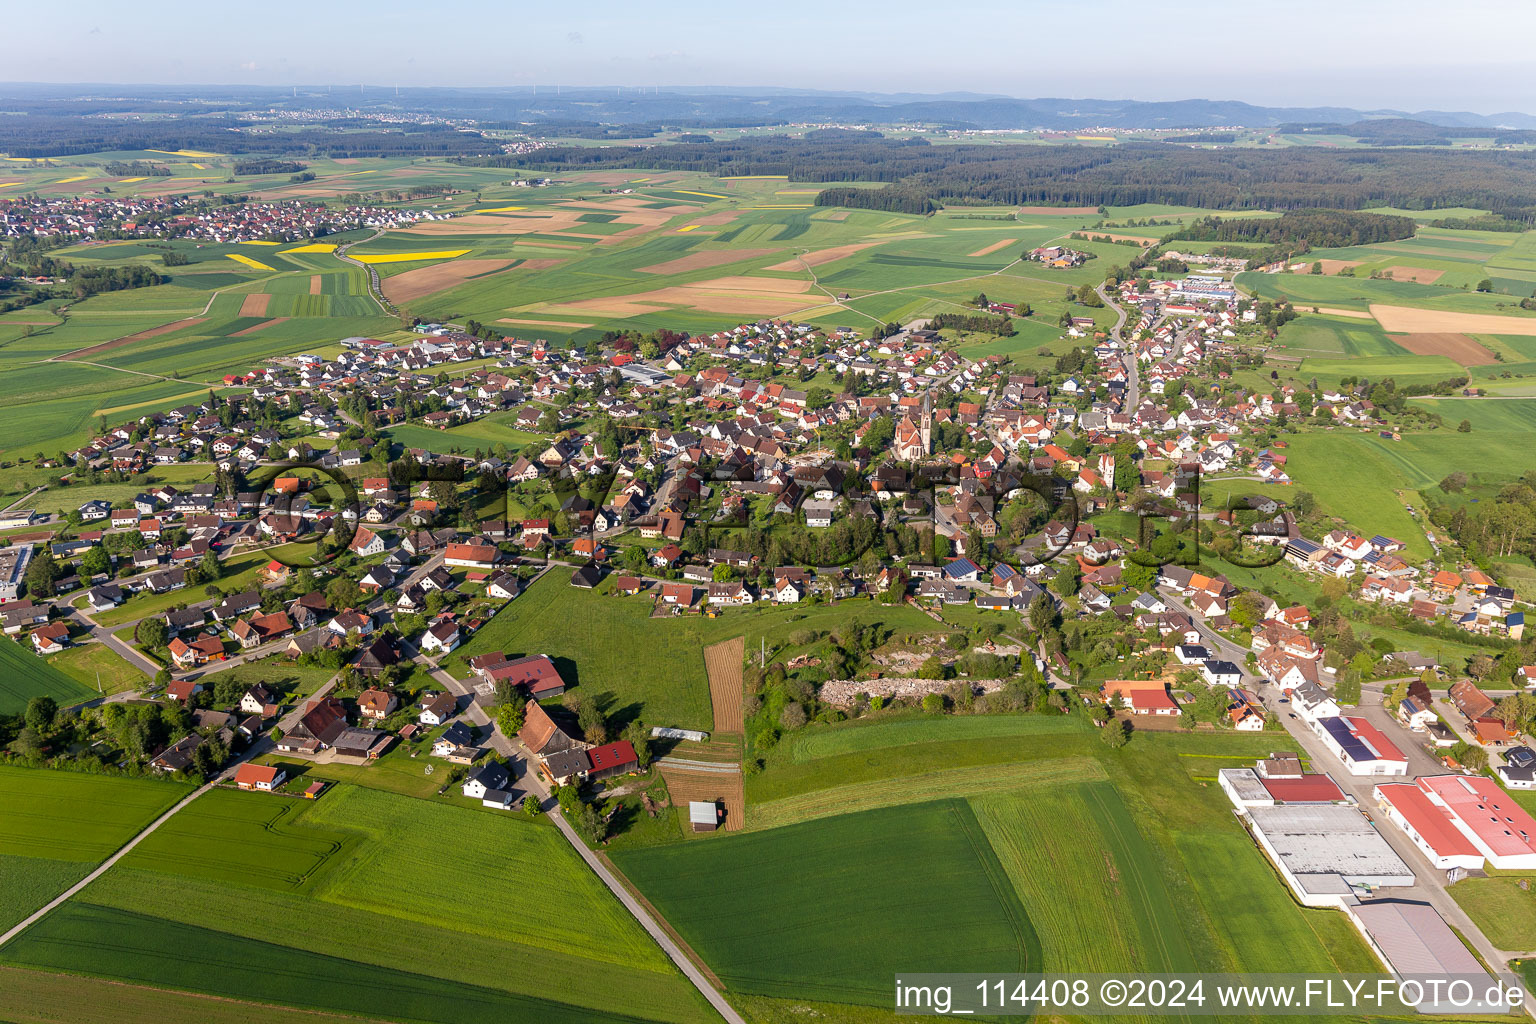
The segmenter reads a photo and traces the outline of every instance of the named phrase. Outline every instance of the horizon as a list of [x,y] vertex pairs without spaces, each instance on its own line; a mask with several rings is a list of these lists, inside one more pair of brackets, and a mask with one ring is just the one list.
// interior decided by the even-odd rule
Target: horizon
[[[62,33],[50,11],[28,7],[12,13],[15,38],[49,37],[73,50],[76,58],[61,67],[54,48],[22,50],[9,66],[19,84],[73,85],[71,71],[87,65],[117,86],[291,86],[337,77],[340,85],[384,77],[378,88],[395,87],[380,69],[393,62],[401,87],[494,88],[567,87],[567,77],[587,88],[758,89],[794,80],[808,91],[909,93],[916,75],[936,94],[963,92],[1030,98],[1058,92],[1157,102],[1216,95],[1259,106],[1340,106],[1361,109],[1472,111],[1483,115],[1536,110],[1536,87],[1516,73],[1519,62],[1491,63],[1446,55],[1479,54],[1493,26],[1508,38],[1536,30],[1536,9],[1510,0],[1472,0],[1451,23],[1425,0],[1366,0],[1343,7],[1320,0],[1300,0],[1264,30],[1262,48],[1235,37],[1231,12],[1211,0],[1193,0],[1173,26],[1166,13],[1120,0],[1096,0],[1067,9],[972,5],[963,19],[931,25],[927,8],[904,2],[879,6],[861,0],[832,14],[803,0],[793,0],[768,24],[736,18],[710,23],[663,23],[601,1],[584,15],[536,9],[507,10],[472,0],[455,12],[475,30],[457,36],[448,24],[441,54],[421,46],[417,11],[396,0],[384,0],[361,22],[347,11],[280,1],[260,19],[212,20],[186,0],[170,0],[162,17],[148,22],[118,5],[82,0]],[[1005,41],[1007,60],[994,68],[976,60],[977,39]],[[1043,67],[1050,70],[1086,89],[1035,89]],[[1056,58],[1057,44],[1081,39],[1089,52]],[[162,34],[168,20],[187,36],[167,50]],[[744,60],[740,44],[745,32],[765,60]],[[304,38],[291,37],[289,13],[307,19]],[[907,53],[913,39],[924,40],[922,54]]]
[[1179,104],[1183,103],[1238,104],[1266,110],[1344,110],[1375,118],[1468,114],[1484,118],[1508,115],[1536,117],[1536,96],[1528,109],[1513,105],[1475,107],[1446,103],[1436,106],[1367,104],[1325,99],[1309,102],[1298,100],[1263,100],[1240,96],[1213,94],[1178,94],[1154,99],[1109,94],[1031,95],[960,89],[931,92],[892,91],[846,88],[788,87],[747,84],[722,85],[662,84],[639,86],[625,83],[425,84],[399,84],[384,82],[270,82],[62,81],[0,81],[0,97],[8,90],[78,90],[70,99],[144,99],[131,90],[184,91],[188,100],[197,99],[196,89],[271,91],[279,95],[330,97],[344,102],[349,95],[384,93],[404,97],[426,93],[497,93],[509,95],[582,95],[702,97],[812,97],[839,98],[890,106],[930,102],[1013,102],[1036,103],[1048,100],[1073,103]]

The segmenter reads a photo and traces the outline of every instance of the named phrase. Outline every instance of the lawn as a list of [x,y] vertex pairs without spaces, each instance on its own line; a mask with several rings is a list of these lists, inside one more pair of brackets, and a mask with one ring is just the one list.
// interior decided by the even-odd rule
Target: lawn
[[[398,743],[382,757],[363,765],[333,763],[318,765],[306,760],[292,759],[270,754],[258,758],[259,763],[283,766],[291,779],[302,777],[308,782],[319,781],[348,783],[401,795],[426,799],[434,797],[442,787],[447,775],[442,763],[425,757],[411,758],[411,749]],[[424,772],[429,766],[433,769],[431,775]]]
[[95,688],[86,686],[32,652],[29,644],[25,646],[6,638],[0,644],[0,715],[12,715],[22,713],[32,697],[45,695],[53,698],[63,707],[96,697]]
[[73,646],[47,660],[49,665],[81,684],[94,696],[99,683],[100,693],[109,694],[135,689],[146,684],[149,679],[108,645],[101,643],[90,643]]
[[[277,796],[216,789],[195,802],[78,897],[4,951],[19,964],[336,1012],[450,1024],[466,1021],[648,1020],[700,1024],[709,1018],[702,1000],[552,827],[466,808],[338,784],[313,803]],[[133,950],[119,956],[123,936],[132,933]]]
[[888,1007],[891,977],[901,971],[1018,971],[1039,969],[1038,940],[974,814],[963,800],[944,800],[842,816],[712,841],[616,852],[614,859],[731,991]]
[[[1536,892],[1529,888],[1533,876],[1529,872],[1520,875],[1501,873],[1496,876],[1464,879],[1449,888],[1450,894],[1497,948],[1513,950],[1536,950]],[[1519,885],[1522,880],[1529,887],[1522,890]]]
[[[293,562],[307,557],[314,550],[311,544],[290,544],[246,551],[221,561],[222,574],[215,584],[225,594],[238,592],[258,586],[265,566],[275,558],[281,557]],[[200,586],[154,594],[147,591],[134,596],[116,608],[91,616],[101,626],[113,626],[160,614],[174,607],[208,600]]]

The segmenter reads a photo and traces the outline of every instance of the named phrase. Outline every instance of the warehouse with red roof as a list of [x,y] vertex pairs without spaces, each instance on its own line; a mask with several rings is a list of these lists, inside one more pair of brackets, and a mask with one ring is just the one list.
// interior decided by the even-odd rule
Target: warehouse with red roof
[[1442,808],[1436,806],[1418,785],[1404,782],[1378,785],[1372,790],[1379,808],[1419,849],[1434,867],[1445,870],[1453,868],[1478,869],[1483,866],[1483,855],[1456,827]]

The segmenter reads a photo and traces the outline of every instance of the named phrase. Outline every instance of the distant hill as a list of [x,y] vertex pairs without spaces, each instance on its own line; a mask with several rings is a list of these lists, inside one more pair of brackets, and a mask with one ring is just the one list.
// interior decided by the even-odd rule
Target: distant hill
[[[720,87],[651,90],[566,88],[475,88],[367,87],[346,93],[344,103],[353,110],[422,113],[487,122],[703,128],[828,121],[853,124],[926,123],[966,128],[1070,130],[1091,127],[1130,129],[1277,128],[1294,125],[1338,125],[1363,130],[1379,120],[1462,129],[1536,129],[1536,116],[1515,112],[1484,115],[1469,112],[1366,110],[1343,107],[1271,107],[1230,100],[1190,99],[1154,102],[1124,99],[1017,98],[966,93],[885,95],[872,93]],[[139,111],[212,114],[216,111],[324,108],[342,101],[325,87],[164,86],[0,84],[0,109],[58,116]]]

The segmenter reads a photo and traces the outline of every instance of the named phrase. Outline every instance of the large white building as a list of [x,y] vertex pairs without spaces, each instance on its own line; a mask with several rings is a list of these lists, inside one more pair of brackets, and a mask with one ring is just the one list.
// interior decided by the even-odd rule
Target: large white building
[[1315,733],[1353,776],[1401,776],[1407,774],[1407,758],[1385,735],[1363,718],[1335,716],[1319,718],[1311,723]]
[[1442,775],[1422,777],[1414,783],[1378,785],[1373,792],[1386,814],[1438,868],[1481,868],[1485,859],[1490,866],[1503,870],[1536,870],[1536,820],[1496,783],[1485,776]]
[[1247,770],[1234,774],[1223,773],[1223,787],[1248,825],[1249,831],[1274,864],[1298,900],[1306,906],[1344,908],[1357,901],[1356,890],[1364,887],[1411,886],[1416,881],[1413,873],[1359,809],[1347,803],[1285,803],[1266,806],[1259,790],[1267,790],[1257,776]]

